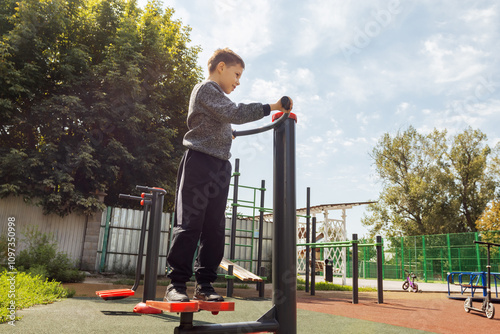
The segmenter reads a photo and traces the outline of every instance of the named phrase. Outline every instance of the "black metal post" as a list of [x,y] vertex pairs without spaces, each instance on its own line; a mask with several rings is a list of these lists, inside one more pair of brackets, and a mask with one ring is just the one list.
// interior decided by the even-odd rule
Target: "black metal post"
[[358,267],[358,235],[356,234],[352,234],[352,292],[353,290],[352,299],[352,303],[354,304],[358,304],[358,280],[359,276]]
[[[237,208],[238,197],[239,175],[240,175],[239,170],[239,159],[235,159],[235,167],[233,185],[233,201],[231,222],[230,241],[230,260],[233,261],[235,260],[236,235],[237,217],[237,212],[238,206]],[[234,280],[227,280],[227,292],[231,291],[231,297],[232,293],[234,284]]]
[[276,319],[279,324],[278,334],[295,334],[297,329],[296,290],[297,283],[296,272],[296,230],[296,223],[295,160],[295,121],[289,117],[281,126],[274,129],[274,178],[273,229],[273,301],[276,313]]
[[[145,272],[143,300],[144,304],[148,300],[154,300],[156,296],[157,277],[158,265],[159,250],[161,231],[161,221],[162,215],[164,194],[167,192],[163,189],[157,188],[147,188],[146,189],[152,192],[152,200],[149,224]],[[142,189],[145,187],[138,187],[138,189]]]
[[490,276],[491,272],[490,255],[490,244],[488,244],[487,247],[487,299],[488,297],[487,301],[490,302],[491,300],[491,278]]
[[[316,249],[313,245],[311,248],[311,293],[310,291],[311,296],[315,296],[315,288],[316,268]],[[313,217],[312,220],[311,242],[312,243],[316,243],[316,217]]]
[[[259,297],[262,298],[265,296],[265,282],[263,281],[264,282],[259,282]],[[260,267],[260,276],[262,277],[267,275],[266,272],[266,268],[264,267]]]
[[[307,187],[306,202],[306,217],[306,242],[308,245],[310,238],[310,187]],[[305,292],[308,293],[309,291],[309,277],[310,269],[309,265],[310,257],[309,251],[310,253],[310,246],[306,246],[305,263],[306,268],[305,279]]]
[[[262,264],[262,256],[263,238],[264,230],[263,232],[264,224],[264,211],[263,209],[265,205],[265,180],[261,180],[261,187],[260,191],[261,195],[260,207],[259,224],[259,229],[258,248],[257,252],[258,252],[257,266],[258,270],[258,275],[262,278],[264,275]],[[257,282],[257,288],[259,292],[259,297],[264,297],[264,292],[265,282]]]
[[377,269],[377,285],[378,299],[378,303],[381,304],[383,303],[383,268],[382,247],[382,237],[380,236],[376,236],[376,243]]
[[235,159],[235,168],[233,186],[233,197],[232,216],[232,220],[230,238],[230,259],[231,261],[235,260],[235,256],[236,234],[236,230],[237,210],[238,210],[237,206],[238,198],[239,172],[239,159]]
[[[234,284],[234,278],[228,278],[227,281],[227,297],[232,297]],[[228,276],[233,276],[234,272],[234,266],[232,265],[228,265]]]
[[149,209],[151,205],[151,200],[147,199],[148,200],[144,200],[143,218],[141,227],[140,238],[138,249],[138,258],[136,264],[136,269],[134,287],[133,285],[132,290],[136,291],[139,285],[142,272],[142,267],[144,250],[145,238],[147,226],[147,221]]

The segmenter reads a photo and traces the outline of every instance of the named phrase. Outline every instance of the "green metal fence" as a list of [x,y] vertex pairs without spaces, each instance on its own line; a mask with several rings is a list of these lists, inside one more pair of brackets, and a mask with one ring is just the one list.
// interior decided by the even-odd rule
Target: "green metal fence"
[[[480,232],[415,236],[392,238],[386,240],[384,250],[384,267],[383,274],[385,279],[404,279],[404,269],[414,272],[419,280],[427,282],[438,281],[446,281],[447,272],[469,272],[486,271],[487,255],[486,247],[472,243],[476,240],[500,243],[500,231],[490,231],[488,232]],[[374,253],[367,249],[360,249],[358,255],[359,261],[358,265],[360,277],[369,278],[376,278],[376,267]],[[491,272],[500,272],[500,252],[497,247],[491,247]],[[352,271],[351,255],[347,254],[348,262],[347,267],[349,275]]]

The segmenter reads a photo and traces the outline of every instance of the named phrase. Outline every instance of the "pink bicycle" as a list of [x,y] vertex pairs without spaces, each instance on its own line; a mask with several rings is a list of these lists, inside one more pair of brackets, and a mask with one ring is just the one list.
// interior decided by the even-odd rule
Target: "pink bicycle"
[[405,290],[411,289],[408,291],[413,292],[418,292],[418,284],[414,282],[417,277],[412,271],[411,273],[406,270],[405,269],[406,278],[403,284],[402,285],[403,290],[407,291]]

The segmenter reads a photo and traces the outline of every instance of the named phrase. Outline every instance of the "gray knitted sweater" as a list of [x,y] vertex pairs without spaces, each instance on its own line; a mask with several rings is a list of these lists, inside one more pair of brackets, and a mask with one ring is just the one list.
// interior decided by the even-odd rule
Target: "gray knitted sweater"
[[241,104],[235,105],[225,94],[219,85],[213,81],[208,80],[196,85],[191,94],[187,119],[188,132],[184,135],[183,145],[188,148],[210,155],[223,160],[227,160],[231,157],[230,150],[232,142],[232,129],[231,124],[241,124],[257,120],[262,118],[269,113],[264,111],[263,104],[259,103]]

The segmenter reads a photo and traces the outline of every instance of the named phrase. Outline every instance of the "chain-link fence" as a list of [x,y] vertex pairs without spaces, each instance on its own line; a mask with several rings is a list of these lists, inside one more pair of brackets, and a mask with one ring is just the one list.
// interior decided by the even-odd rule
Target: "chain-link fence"
[[[405,270],[415,273],[419,279],[426,282],[439,281],[446,281],[447,272],[478,272],[487,270],[487,246],[472,243],[474,240],[500,243],[500,231],[491,231],[487,232],[479,232],[415,236],[391,238],[385,241],[383,273],[385,279],[403,279]],[[360,278],[377,278],[375,250],[373,246],[373,250],[369,248],[361,248],[358,255],[359,261],[358,265]],[[498,247],[491,247],[491,254],[490,259],[492,272],[500,272],[500,252]],[[348,249],[347,276],[352,276],[352,257],[350,253],[351,249]]]

